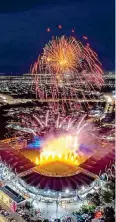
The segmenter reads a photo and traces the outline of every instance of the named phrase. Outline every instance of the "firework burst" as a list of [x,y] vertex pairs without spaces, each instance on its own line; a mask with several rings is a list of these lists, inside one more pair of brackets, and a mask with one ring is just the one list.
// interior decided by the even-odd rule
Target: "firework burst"
[[92,50],[88,44],[84,45],[79,41],[78,41],[73,37],[67,38],[64,36],[60,37],[62,38],[54,38],[47,44],[43,50],[43,54],[39,57],[37,62],[34,65],[32,69],[32,73],[36,73],[51,74],[54,76],[54,81],[58,79],[65,79],[67,72],[69,72],[72,78],[73,77],[80,77],[79,79],[86,77],[87,80],[89,76],[89,80],[93,81],[93,79],[96,80],[95,84],[99,86],[104,83],[103,82],[102,76],[103,70],[102,72],[101,64],[98,59],[97,54]]
[[[60,37],[62,38],[54,38],[47,44],[43,50],[43,54],[42,56],[38,58],[38,60],[35,64],[32,69],[32,73],[37,73],[41,71],[52,74],[52,73],[57,76],[57,74],[61,75],[61,79],[65,75],[67,71],[73,72],[73,76],[76,71],[76,75],[81,72],[85,70],[87,73],[98,74],[97,78],[100,80],[98,76],[103,73],[102,69],[100,68],[101,64],[98,59],[97,54],[92,50],[88,44],[84,46],[80,41],[78,41],[73,37],[67,38],[64,36]],[[101,79],[101,83],[102,83],[102,77]]]
[[66,38],[64,35],[59,38],[54,38],[47,44],[43,50],[43,54],[39,57],[37,61],[32,68],[32,73],[36,75],[34,75],[34,83],[36,90],[36,97],[40,99],[45,100],[52,99],[52,105],[58,110],[60,106],[65,112],[65,105],[68,104],[70,108],[72,105],[72,101],[76,101],[76,103],[81,104],[80,98],[84,99],[85,103],[87,101],[86,96],[88,94],[90,99],[94,97],[91,92],[95,91],[100,89],[103,84],[103,78],[102,76],[103,72],[101,67],[101,63],[99,62],[97,54],[91,49],[89,44],[84,45],[79,41],[77,41],[74,37]]

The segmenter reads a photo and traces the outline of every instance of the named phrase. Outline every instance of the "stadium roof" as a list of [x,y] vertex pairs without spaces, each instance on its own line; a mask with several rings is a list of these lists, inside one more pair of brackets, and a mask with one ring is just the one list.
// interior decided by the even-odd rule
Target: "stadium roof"
[[111,142],[104,147],[101,148],[94,153],[94,155],[87,160],[82,164],[79,167],[79,171],[76,175],[72,176],[62,177],[50,177],[43,175],[40,174],[34,170],[36,165],[29,160],[24,157],[20,152],[10,149],[1,149],[0,152],[1,159],[7,163],[7,165],[10,165],[12,170],[17,172],[25,182],[31,186],[38,188],[45,189],[50,189],[58,191],[64,190],[67,188],[71,190],[72,189],[78,189],[82,186],[84,185],[84,186],[88,185],[95,179],[94,175],[99,176],[99,173],[104,173],[107,165],[108,168],[114,161],[115,153],[114,146]]

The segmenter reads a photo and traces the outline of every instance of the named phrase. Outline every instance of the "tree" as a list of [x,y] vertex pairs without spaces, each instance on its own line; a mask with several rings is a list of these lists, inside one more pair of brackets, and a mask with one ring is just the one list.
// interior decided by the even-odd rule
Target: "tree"
[[96,207],[95,205],[90,205],[89,208],[89,212],[93,213],[95,211]]
[[81,209],[82,213],[88,214],[87,213],[89,212],[88,205],[83,205]]
[[101,195],[102,195],[102,198],[103,202],[107,203],[111,203],[111,202],[113,198],[113,194],[111,190],[104,190]]
[[91,202],[92,198],[93,198],[93,194],[89,193],[88,193],[86,197],[87,200]]
[[100,194],[96,192],[92,194],[89,194],[86,196],[87,200],[91,202],[93,205],[98,206],[100,205]]
[[25,206],[29,211],[32,207],[32,206],[30,202],[26,202]]
[[114,217],[115,213],[113,208],[111,207],[106,207],[104,210],[104,214],[106,219],[110,219],[111,222],[113,222]]
[[112,193],[113,201],[115,198],[115,178],[113,178],[108,182],[107,182],[105,186],[106,188],[107,189],[111,191]]

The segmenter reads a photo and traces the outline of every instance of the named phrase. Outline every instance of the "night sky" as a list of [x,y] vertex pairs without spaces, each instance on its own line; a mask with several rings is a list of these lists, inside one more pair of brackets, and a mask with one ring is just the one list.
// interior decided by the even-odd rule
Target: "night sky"
[[[7,1],[5,0],[4,3],[0,3],[0,69],[0,73],[4,72],[4,73],[8,74],[25,73],[29,71],[31,65],[37,58],[40,53],[41,53],[44,46],[51,38],[53,36],[64,34],[68,36],[72,34],[71,32],[72,28],[76,29],[74,35],[81,40],[83,35],[88,36],[88,40],[93,49],[96,51],[103,65],[103,70],[114,70],[114,52],[115,48],[114,37],[115,39],[114,32],[115,32],[114,27],[114,0],[47,0],[27,0],[19,0],[15,1],[11,0]],[[46,32],[47,27],[51,27],[51,33]],[[60,23],[63,27],[60,31],[57,27]]]

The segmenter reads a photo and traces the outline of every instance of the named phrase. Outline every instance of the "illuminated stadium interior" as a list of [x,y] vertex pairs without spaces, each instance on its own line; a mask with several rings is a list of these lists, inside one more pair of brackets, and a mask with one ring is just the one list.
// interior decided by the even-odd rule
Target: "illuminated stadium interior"
[[[86,160],[90,155],[90,154],[87,156],[83,154],[85,153],[79,152],[77,138],[76,136],[70,136],[64,135],[66,136],[62,136],[50,139],[49,139],[43,143],[45,144],[41,147],[43,148],[36,149],[34,148],[35,144],[28,145],[28,148],[21,149],[21,151],[25,157],[29,159],[31,162],[35,163],[37,167],[36,166],[35,171],[43,175],[49,176],[58,177],[68,176],[75,175],[78,170],[78,166]],[[72,145],[74,149],[69,148],[71,147]],[[76,146],[73,145],[74,142]]]

